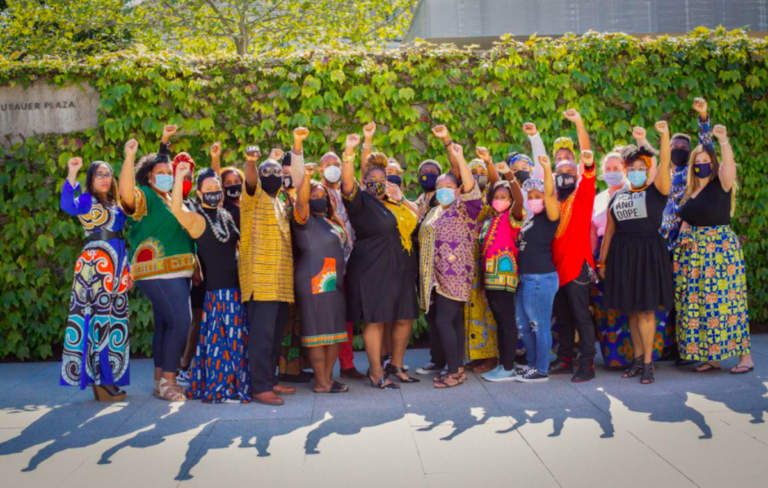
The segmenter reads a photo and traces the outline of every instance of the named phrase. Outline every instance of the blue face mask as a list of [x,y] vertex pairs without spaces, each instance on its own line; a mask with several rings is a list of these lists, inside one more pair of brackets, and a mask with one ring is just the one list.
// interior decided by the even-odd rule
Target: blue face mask
[[631,184],[635,187],[641,187],[646,184],[647,178],[647,173],[644,171],[629,171],[628,178]]
[[172,190],[174,180],[172,175],[164,174],[155,174],[154,178],[155,180],[154,186],[158,190],[162,192],[168,192]]
[[456,197],[454,188],[444,187],[439,189],[438,189],[436,193],[436,197],[438,201],[441,205],[449,205],[454,202]]
[[707,178],[711,175],[712,171],[712,167],[711,163],[698,163],[694,165],[694,173],[696,177],[703,178]]

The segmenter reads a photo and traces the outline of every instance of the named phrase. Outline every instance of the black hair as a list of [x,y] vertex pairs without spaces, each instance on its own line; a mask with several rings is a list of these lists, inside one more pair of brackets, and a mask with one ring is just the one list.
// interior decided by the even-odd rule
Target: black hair
[[[96,198],[98,202],[104,206],[110,206],[117,203],[117,197],[118,193],[116,181],[114,177],[114,170],[107,162],[101,161],[94,161],[89,166],[86,173],[85,189],[92,197]],[[93,185],[97,171],[100,166],[106,167],[112,174],[112,182],[108,191],[106,200],[100,195],[95,192]]]
[[503,180],[494,184],[491,188],[486,195],[486,200],[488,205],[492,205],[494,198],[495,194],[499,189],[504,188],[509,192],[511,200],[514,202],[515,198],[514,199],[514,194],[512,191],[510,183],[507,181]]
[[451,173],[444,173],[439,176],[437,180],[439,181],[442,178],[446,178],[451,180],[457,187],[459,186],[459,182],[457,178]]
[[671,136],[671,137],[670,141],[676,139],[682,139],[687,141],[689,145],[692,145],[692,141],[691,137],[687,134],[681,133],[676,133]]
[[152,153],[142,157],[138,162],[135,175],[136,181],[140,186],[149,186],[149,175],[157,164],[171,164],[168,155],[159,153]]
[[644,156],[651,158],[656,156],[657,152],[651,148],[643,145],[639,147],[632,144],[628,144],[622,148],[621,153],[624,165],[627,166],[637,160]]
[[291,151],[286,151],[282,157],[281,162],[281,166],[290,166],[292,161],[291,155]]
[[201,190],[204,181],[209,178],[214,178],[221,183],[221,180],[214,170],[210,168],[205,168],[198,172],[197,181],[197,190]]

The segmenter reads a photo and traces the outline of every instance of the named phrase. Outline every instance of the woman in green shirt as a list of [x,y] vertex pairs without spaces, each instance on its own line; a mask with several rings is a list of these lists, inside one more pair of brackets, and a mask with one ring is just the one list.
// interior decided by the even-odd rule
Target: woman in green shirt
[[191,320],[190,295],[190,284],[195,265],[195,244],[173,215],[171,208],[171,192],[173,185],[173,170],[166,154],[150,154],[143,157],[139,162],[134,181],[134,165],[138,144],[137,140],[130,140],[125,147],[125,161],[122,168],[119,186],[120,198],[125,212],[132,220],[129,237],[132,250],[131,265],[136,282],[152,303],[155,327],[153,341],[155,395],[169,401],[185,401],[184,391],[176,382],[176,367],[184,349]]

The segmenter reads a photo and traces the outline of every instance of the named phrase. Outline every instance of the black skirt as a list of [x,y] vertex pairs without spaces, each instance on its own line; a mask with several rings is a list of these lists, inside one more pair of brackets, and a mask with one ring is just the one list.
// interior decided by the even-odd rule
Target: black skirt
[[670,253],[663,238],[657,231],[651,235],[637,234],[615,234],[612,239],[606,263],[606,267],[603,298],[605,307],[620,311],[623,313],[655,311],[660,307],[670,311],[674,306],[674,295]]

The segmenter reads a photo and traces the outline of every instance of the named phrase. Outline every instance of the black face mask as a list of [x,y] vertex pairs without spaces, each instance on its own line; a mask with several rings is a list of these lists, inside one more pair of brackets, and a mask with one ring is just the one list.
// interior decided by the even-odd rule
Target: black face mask
[[398,175],[391,175],[387,176],[387,181],[396,185],[399,187],[402,185],[402,177]]
[[486,188],[488,180],[488,176],[479,174],[474,174],[473,177],[481,190],[483,190]]
[[210,192],[202,193],[202,202],[211,207],[217,207],[223,198],[223,191],[219,190],[220,191],[214,191]]
[[576,178],[574,175],[564,174],[558,174],[555,178],[555,183],[557,191],[558,199],[562,200],[566,199],[572,194],[576,187]]
[[264,191],[269,194],[276,194],[283,184],[283,177],[274,175],[266,176],[260,175],[260,180],[261,186]]
[[678,167],[686,166],[689,160],[690,156],[690,151],[683,149],[671,149],[671,160],[674,165]]
[[519,170],[515,172],[514,171],[514,175],[517,180],[521,185],[527,180],[530,178],[530,172],[528,171],[523,170]]
[[324,198],[320,198],[316,199],[310,199],[309,204],[310,213],[314,215],[325,215],[328,207],[328,201]]
[[224,187],[226,196],[228,199],[235,200],[239,199],[241,195],[242,191],[242,185],[238,184],[229,185]]

